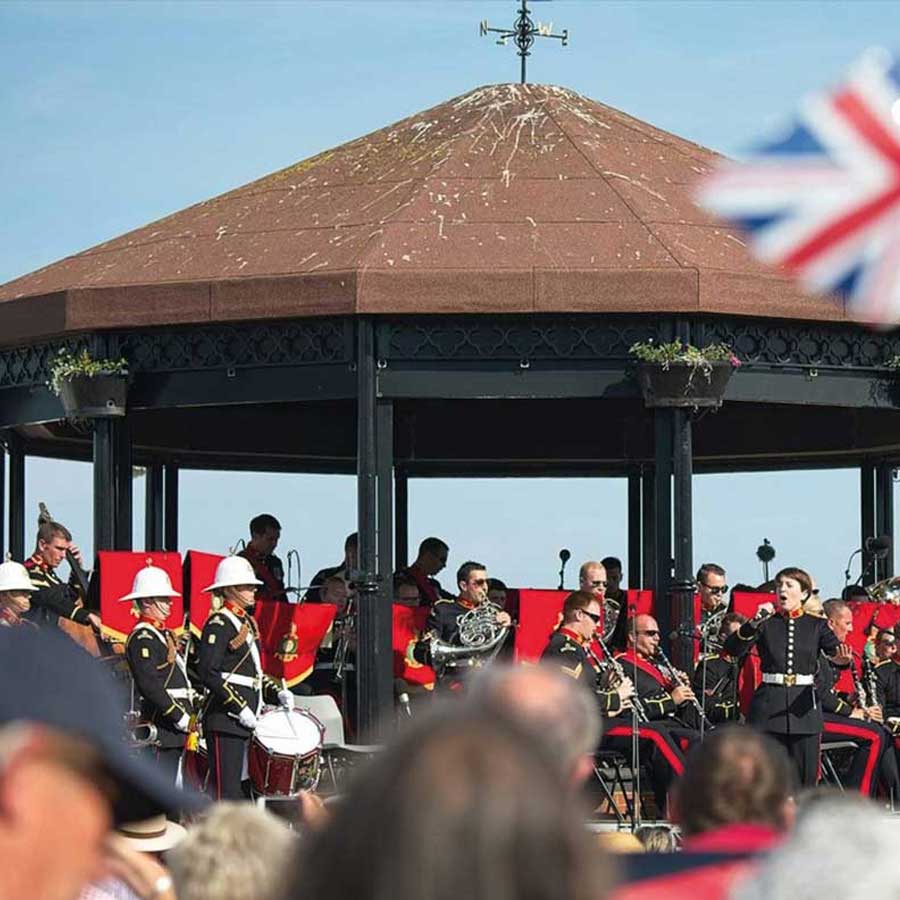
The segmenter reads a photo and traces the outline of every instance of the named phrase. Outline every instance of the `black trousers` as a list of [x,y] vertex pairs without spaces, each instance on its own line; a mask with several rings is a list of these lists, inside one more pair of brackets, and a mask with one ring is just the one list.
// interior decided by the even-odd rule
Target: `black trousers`
[[823,737],[827,740],[849,741],[856,745],[849,771],[845,777],[845,785],[859,791],[867,796],[875,796],[879,781],[888,795],[900,799],[897,762],[893,752],[891,736],[885,727],[876,723],[827,713],[823,713],[825,727]]
[[176,780],[179,762],[183,751],[182,747],[167,748],[151,747],[147,749],[147,756],[160,768],[167,780],[174,784]]
[[[673,780],[684,773],[684,757],[678,737],[678,732],[691,730],[669,725],[663,722],[640,723],[638,732],[639,742],[638,750],[641,764],[646,766],[650,773],[652,788],[656,805],[661,815],[666,815],[669,788]],[[617,717],[609,720],[600,749],[620,753],[631,766],[632,743],[632,726],[630,718]]]
[[821,733],[817,732],[812,734],[788,734],[768,732],[769,736],[782,746],[786,751],[793,765],[797,787],[814,787],[818,781],[819,753]]
[[245,744],[249,738],[212,731],[208,738],[209,778],[208,792],[214,800],[241,800],[246,799],[241,784]]

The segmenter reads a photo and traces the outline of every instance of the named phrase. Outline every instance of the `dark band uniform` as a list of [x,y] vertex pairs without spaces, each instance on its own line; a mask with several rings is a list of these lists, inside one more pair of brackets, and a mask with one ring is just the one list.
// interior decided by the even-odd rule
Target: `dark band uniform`
[[249,545],[237,554],[247,559],[250,563],[257,578],[264,583],[257,592],[257,598],[287,602],[284,580],[284,568],[280,558],[273,554],[264,555]]
[[258,627],[252,616],[235,604],[226,601],[220,610],[211,614],[203,629],[198,650],[198,676],[210,694],[203,714],[204,732],[207,742],[211,790],[215,799],[242,799],[241,778],[245,746],[252,732],[239,722],[240,711],[246,707],[258,716],[264,701],[276,704],[279,685],[261,671]]
[[59,618],[69,619],[83,625],[90,624],[88,617],[89,611],[81,605],[82,601],[74,574],[70,577],[69,583],[63,582],[52,568],[46,565],[36,553],[23,564],[35,589],[30,595],[31,608],[23,617],[41,626],[56,626]]
[[[683,774],[686,752],[698,737],[696,730],[684,726],[675,716],[680,709],[669,692],[675,685],[670,685],[658,668],[631,650],[615,655],[626,676],[632,679],[638,697],[649,721],[638,723],[639,750],[641,761],[648,765],[659,816],[665,816],[668,790],[672,781]],[[607,728],[601,748],[615,751],[630,759],[633,733],[632,715],[626,713]]]
[[755,643],[758,649],[763,680],[754,694],[748,718],[750,724],[768,733],[784,747],[795,765],[800,785],[815,786],[818,773],[819,745],[823,727],[822,713],[813,682],[821,652],[832,656],[839,646],[839,641],[824,619],[804,614],[801,607],[787,614],[775,614],[760,622],[751,618],[725,640],[725,651],[732,655],[743,656]]
[[853,788],[868,796],[874,796],[880,778],[886,789],[899,797],[897,767],[889,734],[886,728],[878,723],[850,717],[859,705],[857,698],[842,695],[836,688],[842,670],[823,655],[815,681],[816,691],[823,711],[824,735],[832,740],[852,742],[856,747],[848,770],[842,779],[845,786]]
[[185,660],[178,654],[174,635],[161,621],[147,616],[141,616],[126,641],[125,653],[141,702],[141,721],[154,725],[157,730],[158,747],[153,748],[153,754],[175,781],[180,756],[185,746],[186,734],[175,726],[185,716],[192,718],[198,713],[195,695],[188,677]]
[[[875,663],[875,674],[879,703],[882,707],[885,721],[890,727],[893,734],[900,734],[900,665],[892,657]],[[889,722],[889,719],[896,719],[896,722]]]
[[715,725],[740,721],[740,710],[738,693],[740,662],[724,651],[701,656],[696,667],[692,681],[692,687],[698,700],[702,698],[704,712],[711,723]]
[[597,696],[601,714],[611,716],[619,712],[622,708],[621,698],[616,690],[601,689],[602,675],[587,651],[579,635],[563,626],[553,633],[547,646],[541,656],[541,661],[558,666],[564,674],[584,684]]

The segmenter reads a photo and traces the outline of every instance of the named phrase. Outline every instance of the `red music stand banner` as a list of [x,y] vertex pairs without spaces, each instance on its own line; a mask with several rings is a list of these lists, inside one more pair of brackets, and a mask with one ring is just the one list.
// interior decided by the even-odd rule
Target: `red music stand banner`
[[434,671],[430,666],[419,663],[412,657],[412,648],[421,637],[430,609],[426,607],[411,607],[395,604],[392,608],[392,637],[393,671],[395,677],[400,678],[410,684],[420,685],[430,690],[434,688],[436,677]]
[[210,613],[212,594],[203,592],[203,588],[213,584],[216,567],[224,556],[194,550],[190,550],[186,553],[184,582],[186,586],[186,597],[188,604],[191,631],[194,636],[199,637]]
[[[136,574],[149,563],[166,571],[170,578],[174,590],[182,594],[182,562],[180,554],[176,552],[99,551],[97,555],[97,574],[99,586],[99,602],[103,636],[110,640],[124,642],[138,620],[131,601],[122,602],[119,598],[131,593],[133,582]],[[183,631],[185,619],[184,597],[174,597],[172,601],[172,611],[166,624],[177,634]]]
[[628,616],[646,614],[655,616],[656,612],[654,592],[650,590],[636,589],[628,589],[626,592],[626,600],[627,608],[626,612]]
[[[740,668],[738,686],[738,701],[743,716],[748,717],[753,696],[761,681],[761,670],[759,657],[755,647],[745,657]],[[745,615],[749,620],[755,616],[759,606],[765,603],[775,603],[776,597],[774,593],[751,592],[737,592],[733,591],[731,595],[731,611]]]
[[331,630],[337,607],[328,603],[302,604],[291,604],[276,600],[262,599],[257,601],[253,614],[259,626],[261,659],[263,669],[269,676],[278,680],[283,679],[290,688],[306,679],[313,670],[318,649],[326,634]]
[[547,645],[560,620],[564,601],[570,592],[563,590],[519,589],[519,623],[515,633],[514,654],[514,662],[527,662],[536,663]]

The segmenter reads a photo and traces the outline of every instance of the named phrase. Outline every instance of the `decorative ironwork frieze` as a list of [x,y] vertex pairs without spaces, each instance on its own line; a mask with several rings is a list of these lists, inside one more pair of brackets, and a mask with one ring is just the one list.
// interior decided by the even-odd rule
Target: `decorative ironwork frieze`
[[[245,324],[241,323],[140,331],[103,333],[102,337],[111,354],[126,356],[132,373],[191,371],[276,366],[297,366],[317,364],[349,364],[354,360],[353,343],[354,324],[350,319],[306,319]],[[86,347],[96,354],[96,336],[82,335],[62,340],[0,351],[0,388],[29,387],[46,383],[49,379],[49,366],[53,357],[64,348],[76,351]]]

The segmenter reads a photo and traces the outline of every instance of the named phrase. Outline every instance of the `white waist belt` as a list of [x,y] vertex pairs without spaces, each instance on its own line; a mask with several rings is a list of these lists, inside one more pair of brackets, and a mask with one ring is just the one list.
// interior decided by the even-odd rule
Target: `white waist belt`
[[261,685],[261,679],[254,676],[248,676],[235,674],[222,675],[224,683],[248,687],[255,689],[259,689]]
[[789,686],[804,685],[810,685],[814,684],[814,676],[807,674],[762,673],[762,682],[768,684],[775,684]]
[[177,688],[167,690],[168,695],[175,699],[179,699],[190,698],[194,692],[189,688]]

